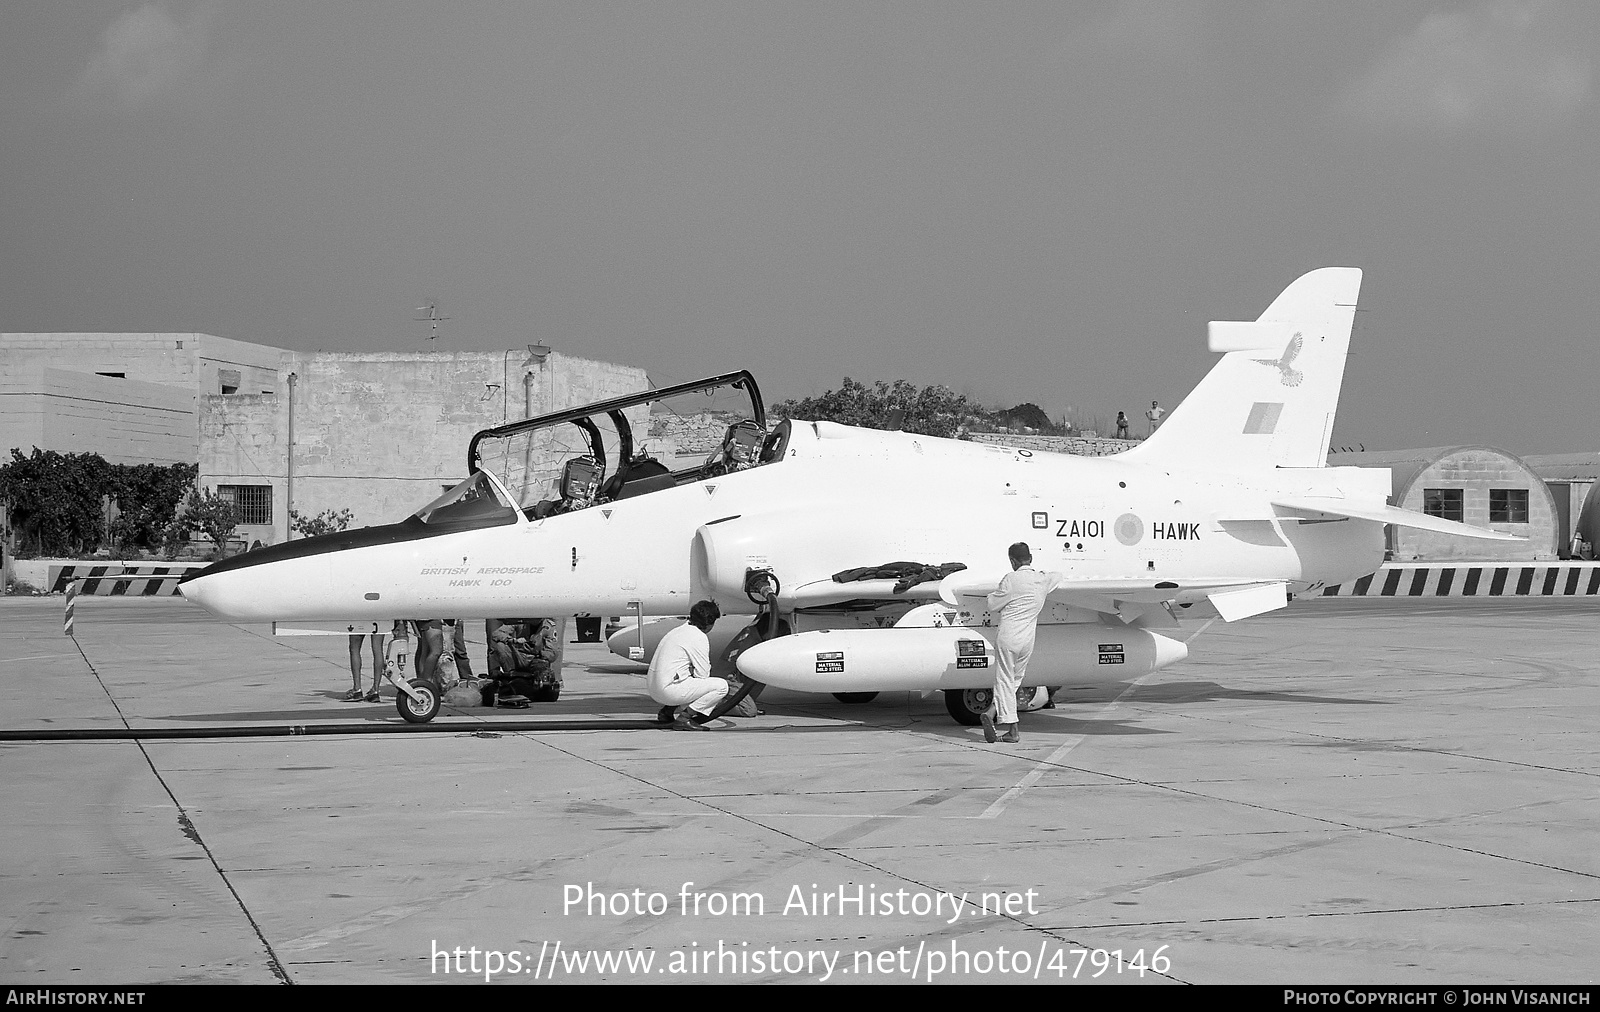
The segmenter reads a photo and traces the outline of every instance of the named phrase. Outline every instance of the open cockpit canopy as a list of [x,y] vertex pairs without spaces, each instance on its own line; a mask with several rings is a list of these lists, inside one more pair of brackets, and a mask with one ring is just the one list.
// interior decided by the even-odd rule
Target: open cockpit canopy
[[491,471],[512,494],[516,507],[533,519],[632,497],[781,458],[788,431],[787,423],[769,432],[759,390],[751,374],[741,371],[609,399],[483,430],[474,435],[467,454],[471,472]]

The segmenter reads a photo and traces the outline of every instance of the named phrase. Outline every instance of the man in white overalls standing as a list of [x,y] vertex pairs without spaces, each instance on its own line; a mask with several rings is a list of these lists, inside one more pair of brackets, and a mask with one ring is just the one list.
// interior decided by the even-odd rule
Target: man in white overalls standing
[[987,596],[988,609],[1000,615],[997,639],[997,665],[993,703],[981,716],[986,742],[1020,742],[1016,697],[1035,643],[1036,623],[1049,594],[1060,581],[1060,574],[1037,572],[1031,566],[1032,558],[1029,545],[1020,542],[1010,545],[1008,552],[1013,572],[1003,578],[997,590]]

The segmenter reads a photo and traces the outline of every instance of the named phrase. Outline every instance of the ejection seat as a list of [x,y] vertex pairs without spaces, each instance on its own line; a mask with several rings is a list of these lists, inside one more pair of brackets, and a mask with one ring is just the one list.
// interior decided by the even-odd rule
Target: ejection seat
[[749,418],[728,426],[719,451],[702,467],[702,476],[707,477],[718,476],[756,466],[761,463],[761,451],[767,434],[760,424]]
[[560,488],[561,499],[541,501],[528,511],[529,519],[541,519],[555,514],[576,511],[592,505],[596,498],[602,475],[600,466],[593,456],[581,455],[567,461],[564,466]]

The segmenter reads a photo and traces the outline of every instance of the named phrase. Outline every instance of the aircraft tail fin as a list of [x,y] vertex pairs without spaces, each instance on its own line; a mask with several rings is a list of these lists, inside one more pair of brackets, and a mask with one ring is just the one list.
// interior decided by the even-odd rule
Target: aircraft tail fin
[[1349,345],[1362,274],[1357,268],[1323,268],[1303,275],[1282,292],[1256,322],[1210,323],[1209,346],[1225,355],[1147,441],[1126,454],[1130,459],[1176,467],[1204,467],[1235,471],[1269,467],[1325,467]]

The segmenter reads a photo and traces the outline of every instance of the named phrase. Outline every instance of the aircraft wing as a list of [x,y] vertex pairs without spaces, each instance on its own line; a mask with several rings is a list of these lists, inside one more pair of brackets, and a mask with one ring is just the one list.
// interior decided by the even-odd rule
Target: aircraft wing
[[[1192,596],[1199,592],[1213,605],[1224,620],[1229,622],[1286,606],[1288,590],[1283,582],[1225,583],[1213,584],[1189,583],[1182,586],[1168,582],[1153,585],[1143,581],[1113,580],[1062,580],[1049,595],[1050,601],[1118,617],[1124,622],[1148,625],[1174,626],[1178,624],[1166,607],[1182,594]],[[984,609],[986,596],[998,588],[1002,574],[986,574],[963,571],[945,578],[939,585],[939,598],[947,604],[957,606],[965,599],[969,607]]]
[[[952,606],[962,606],[981,611],[987,608],[986,596],[997,589],[1005,572],[997,571],[990,573],[960,570],[936,582],[923,582],[897,592],[893,579],[869,579],[843,583],[821,579],[784,592],[783,599],[793,607],[819,607],[856,600],[868,600],[928,602],[938,600]],[[1178,587],[1153,587],[1147,582],[1113,581],[1068,582],[1057,586],[1050,594],[1050,601],[1115,615],[1129,615],[1129,605],[1141,613],[1148,606],[1158,606],[1178,596]]]
[[1275,499],[1271,505],[1299,513],[1311,514],[1310,519],[1355,518],[1450,535],[1496,541],[1527,541],[1524,537],[1491,530],[1388,505],[1372,506],[1352,502],[1343,498],[1312,496],[1298,496]]

